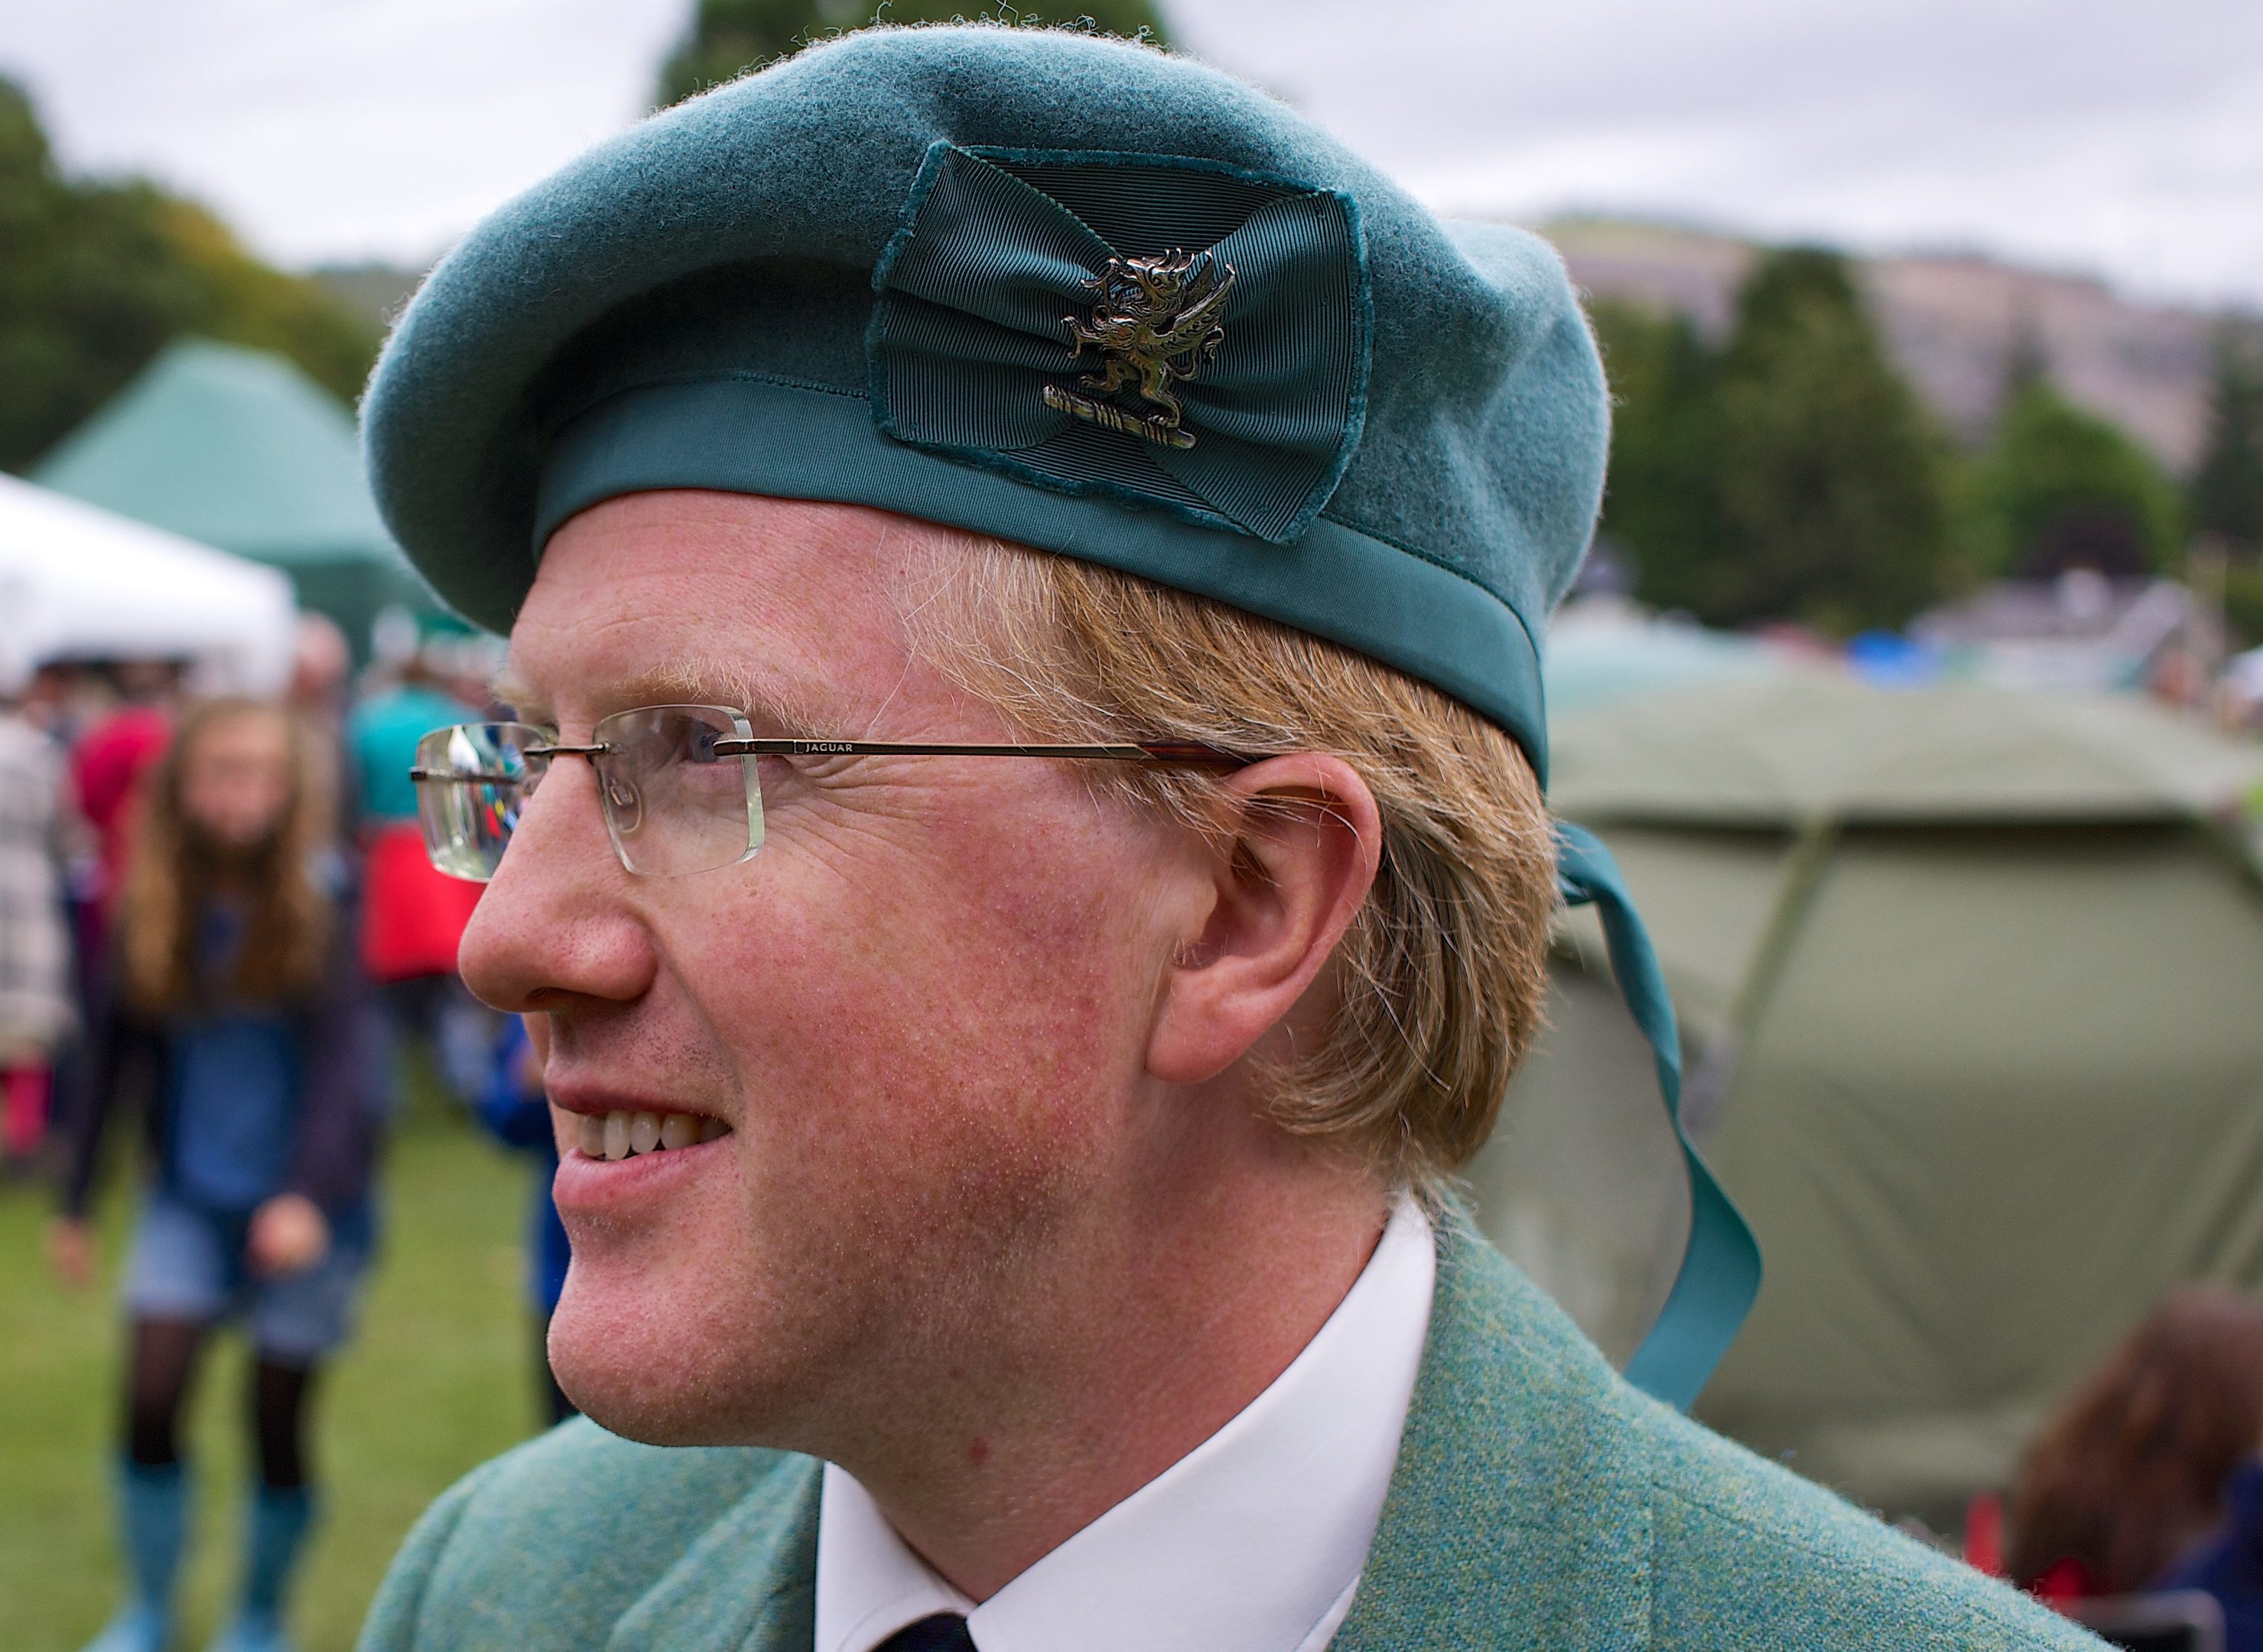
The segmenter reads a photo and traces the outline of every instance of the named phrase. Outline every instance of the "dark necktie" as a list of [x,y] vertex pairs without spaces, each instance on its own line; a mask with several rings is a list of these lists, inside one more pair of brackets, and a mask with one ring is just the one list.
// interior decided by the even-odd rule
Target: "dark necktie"
[[956,1613],[938,1613],[904,1627],[879,1644],[874,1652],[977,1652],[966,1626],[966,1618]]

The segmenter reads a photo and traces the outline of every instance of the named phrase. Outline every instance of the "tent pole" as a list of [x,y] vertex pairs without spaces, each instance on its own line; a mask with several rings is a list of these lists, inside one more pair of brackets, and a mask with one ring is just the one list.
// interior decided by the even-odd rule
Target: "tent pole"
[[1798,834],[1790,851],[1752,967],[1734,1002],[1730,1018],[1740,1047],[1748,1047],[1757,1030],[1757,1025],[1793,948],[1799,929],[1841,832],[1839,822],[1826,818],[1811,821]]

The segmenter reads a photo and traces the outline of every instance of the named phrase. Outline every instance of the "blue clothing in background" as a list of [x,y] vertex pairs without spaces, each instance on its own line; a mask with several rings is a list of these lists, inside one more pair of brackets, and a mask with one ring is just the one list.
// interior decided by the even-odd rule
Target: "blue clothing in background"
[[[387,1111],[377,1083],[383,1069],[365,982],[355,966],[353,930],[334,924],[320,977],[305,993],[277,1005],[231,1003],[229,973],[200,958],[197,1001],[182,1014],[141,1014],[127,997],[114,971],[105,971],[96,986],[84,1045],[85,1056],[69,1118],[61,1195],[65,1214],[84,1218],[94,1199],[105,1136],[120,1117],[139,1112],[148,1150],[148,1164],[159,1186],[206,1208],[215,1196],[241,1209],[257,1206],[251,1186],[264,1183],[266,1193],[295,1192],[313,1201],[336,1223],[370,1196]],[[238,1106],[256,1114],[273,1108],[272,1090],[260,1098],[236,1064],[245,1041],[265,1046],[257,1063],[271,1069],[278,1048],[287,1052],[291,1086],[282,1129],[247,1128]],[[214,1164],[216,1156],[183,1138],[201,1136],[212,1114],[233,1115],[228,1129],[257,1139],[257,1163],[246,1173]],[[261,1033],[221,1021],[271,1014],[276,1024]],[[181,1076],[185,1046],[193,1039],[204,1044],[187,1081]],[[225,937],[233,924],[224,917],[203,927]],[[183,1184],[184,1165],[202,1192]],[[197,1118],[184,1122],[184,1104]]]
[[163,1181],[167,1189],[213,1211],[247,1212],[281,1190],[286,1177],[295,1133],[300,1066],[291,1026],[280,1012],[232,1010],[185,1019],[175,1032],[175,1061],[170,1076],[172,1124],[165,1135],[172,1152]]
[[2151,1586],[2156,1590],[2198,1589],[2214,1597],[2223,1609],[2226,1652],[2263,1652],[2263,1461],[2251,1461],[2236,1472],[2226,1489],[2227,1519],[2216,1533],[2176,1564]]
[[150,1190],[140,1214],[124,1271],[123,1295],[133,1317],[212,1324],[240,1317],[261,1356],[287,1362],[310,1362],[328,1357],[346,1343],[377,1240],[375,1211],[367,1199],[338,1214],[331,1223],[330,1243],[321,1258],[309,1267],[278,1276],[260,1276],[250,1267],[248,1251],[249,1213],[217,1211],[190,1204],[160,1188]]
[[415,821],[418,814],[415,786],[408,775],[418,740],[432,729],[478,719],[481,714],[449,696],[426,686],[403,684],[362,704],[349,717],[347,735],[359,782],[359,801],[364,817],[377,822]]
[[[170,1115],[167,1162],[161,1166],[161,1186],[193,1204],[215,1212],[248,1212],[282,1189],[288,1172],[298,1119],[301,1061],[290,1021],[281,1010],[226,1005],[185,1015],[177,1025],[165,1103]],[[245,923],[240,909],[217,902],[202,914],[197,938],[198,976],[210,997],[223,998],[234,970]]]
[[497,1041],[488,1082],[476,1099],[475,1109],[482,1124],[500,1140],[534,1156],[537,1169],[536,1196],[529,1216],[530,1294],[539,1313],[546,1317],[556,1309],[570,1260],[570,1245],[550,1191],[559,1162],[549,1108],[540,1086],[524,1083],[521,1073],[529,1042],[521,1018],[510,1016]]

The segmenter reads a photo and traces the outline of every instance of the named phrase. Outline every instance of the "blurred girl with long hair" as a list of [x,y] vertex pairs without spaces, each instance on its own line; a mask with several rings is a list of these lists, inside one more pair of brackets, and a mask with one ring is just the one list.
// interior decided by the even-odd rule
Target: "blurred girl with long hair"
[[2009,1508],[2006,1571],[2021,1586],[2055,1600],[2129,1593],[2152,1587],[2165,1568],[2215,1529],[2224,1514],[2227,1481],[2263,1440],[2263,1306],[2226,1287],[2194,1284],[2174,1290],[2117,1344],[2046,1424],[2023,1460]]
[[119,1508],[133,1593],[96,1645],[103,1652],[157,1652],[173,1640],[173,1595],[192,1503],[178,1439],[180,1413],[199,1358],[216,1327],[241,1319],[252,1343],[251,1414],[259,1481],[249,1501],[241,1598],[216,1646],[230,1652],[274,1652],[284,1647],[281,1606],[313,1515],[307,1405],[322,1360],[343,1344],[373,1242],[370,1186],[380,1121],[369,1019],[355,971],[325,791],[300,728],[278,706],[224,699],[192,711],[148,779],[119,891],[106,986],[91,1029],[88,1091],[80,1106],[53,1257],[65,1277],[83,1283],[93,1274],[86,1217],[106,1124],[132,1105],[145,1112],[148,1183],[124,1273],[129,1349]]

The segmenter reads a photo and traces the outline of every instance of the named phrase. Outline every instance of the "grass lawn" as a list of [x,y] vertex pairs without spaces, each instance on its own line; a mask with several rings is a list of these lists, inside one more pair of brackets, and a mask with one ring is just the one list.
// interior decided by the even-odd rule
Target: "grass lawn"
[[[317,1393],[315,1461],[326,1506],[292,1614],[301,1652],[346,1652],[392,1554],[423,1507],[464,1471],[537,1428],[522,1245],[530,1170],[429,1097],[414,1105],[394,1136],[383,1185],[384,1247],[355,1340]],[[121,1324],[112,1290],[69,1293],[43,1267],[39,1242],[51,1205],[42,1189],[0,1187],[0,1647],[10,1652],[76,1652],[105,1620],[120,1596],[107,1479],[117,1449]],[[184,1648],[200,1648],[232,1597],[246,1468],[242,1344],[231,1337],[208,1357],[193,1403],[192,1460],[199,1482],[198,1525],[186,1582]],[[130,1199],[114,1194],[104,1213],[105,1258],[115,1270],[130,1215]]]

